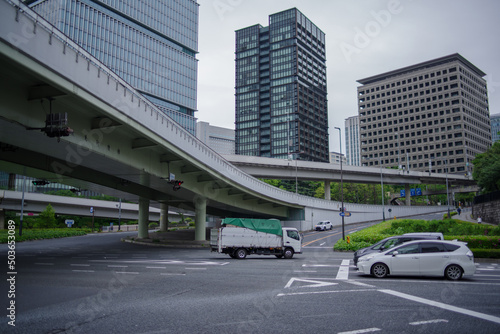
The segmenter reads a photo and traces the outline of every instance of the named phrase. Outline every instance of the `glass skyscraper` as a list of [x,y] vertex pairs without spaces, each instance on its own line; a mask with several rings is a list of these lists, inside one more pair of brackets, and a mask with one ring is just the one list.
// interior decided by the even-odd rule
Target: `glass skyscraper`
[[490,120],[491,118],[491,126],[492,140],[493,142],[500,141],[500,113],[498,114],[491,115]]
[[360,142],[359,125],[359,116],[353,116],[345,119],[345,133],[346,157],[348,165],[359,166],[361,165]]
[[70,0],[66,1],[54,0],[27,0],[26,3],[70,38],[101,61],[149,99],[160,109],[194,135],[196,131],[196,120],[194,116],[197,106],[197,61],[196,57],[198,46],[198,16],[199,4],[194,0],[153,0],[147,1],[125,0]]
[[236,154],[280,158],[288,158],[292,153],[297,159],[313,161],[329,162],[327,95],[325,40],[325,34],[297,9],[293,8],[269,16],[269,26],[255,25],[236,31]]

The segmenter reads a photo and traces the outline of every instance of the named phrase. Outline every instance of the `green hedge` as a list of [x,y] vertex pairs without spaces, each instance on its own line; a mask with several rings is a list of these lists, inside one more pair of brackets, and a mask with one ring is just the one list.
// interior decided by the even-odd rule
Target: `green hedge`
[[[22,236],[19,236],[19,230],[16,229],[15,238],[16,243],[19,242],[31,240],[47,239],[67,237],[85,235],[92,230],[88,229],[62,228],[56,228],[52,229],[23,229]],[[7,243],[8,239],[8,230],[0,230],[0,243]]]
[[334,246],[334,251],[355,251],[362,248],[367,247],[387,237],[406,233],[419,232],[442,232],[446,240],[452,240],[456,239],[467,243],[470,250],[474,249],[482,254],[486,251],[492,250],[487,257],[496,257],[500,258],[500,254],[495,251],[500,250],[500,227],[496,226],[480,225],[455,219],[431,220],[432,221],[405,219],[400,219],[383,222],[365,229],[361,231],[350,234],[350,244],[345,240],[339,240]]
[[492,258],[496,259],[500,258],[500,250],[498,249],[479,249],[471,248],[471,250],[473,253],[475,258]]

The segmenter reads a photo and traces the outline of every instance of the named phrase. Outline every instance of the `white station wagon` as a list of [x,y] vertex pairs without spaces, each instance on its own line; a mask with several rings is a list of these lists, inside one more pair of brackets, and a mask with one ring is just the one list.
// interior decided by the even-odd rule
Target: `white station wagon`
[[389,275],[432,276],[443,276],[448,279],[453,280],[458,280],[465,276],[472,276],[475,272],[476,268],[472,251],[468,248],[464,242],[454,241],[428,240],[417,240],[408,242],[387,251],[365,255],[359,258],[357,265],[359,272],[379,278],[383,278]]

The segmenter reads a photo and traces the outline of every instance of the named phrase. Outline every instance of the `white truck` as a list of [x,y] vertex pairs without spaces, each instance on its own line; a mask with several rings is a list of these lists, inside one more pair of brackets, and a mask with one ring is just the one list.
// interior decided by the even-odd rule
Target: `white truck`
[[227,254],[233,258],[240,259],[245,259],[247,255],[251,254],[264,255],[274,255],[279,258],[291,259],[295,253],[300,254],[302,245],[302,237],[296,228],[282,227],[280,221],[276,220],[225,218],[221,228],[211,230],[210,241],[211,251]]

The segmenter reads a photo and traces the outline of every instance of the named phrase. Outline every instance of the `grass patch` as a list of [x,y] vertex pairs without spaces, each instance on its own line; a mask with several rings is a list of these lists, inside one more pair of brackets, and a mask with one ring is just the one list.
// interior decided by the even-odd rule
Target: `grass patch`
[[[15,237],[16,243],[25,241],[34,240],[47,239],[77,236],[85,235],[91,232],[91,229],[61,228],[62,229],[54,228],[52,229],[23,229],[22,236],[19,236],[19,230],[16,230]],[[8,229],[4,230],[0,230],[0,243],[7,243],[8,239]]]

